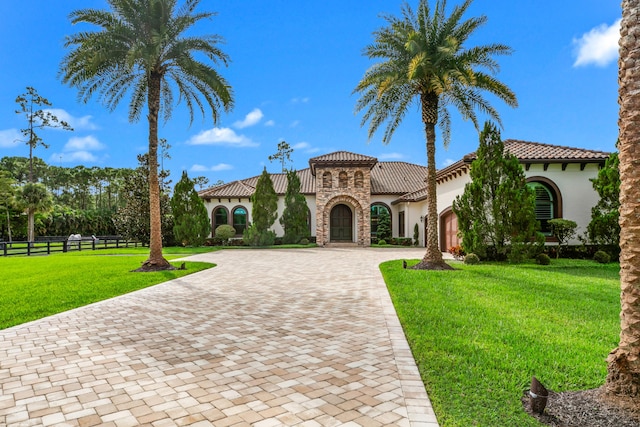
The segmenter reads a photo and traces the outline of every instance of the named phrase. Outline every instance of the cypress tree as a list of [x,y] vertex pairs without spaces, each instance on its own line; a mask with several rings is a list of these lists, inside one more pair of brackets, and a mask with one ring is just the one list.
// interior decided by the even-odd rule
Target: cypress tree
[[252,207],[252,216],[253,222],[245,231],[243,238],[245,242],[253,246],[267,246],[273,244],[275,237],[275,233],[269,229],[273,224],[277,217],[277,195],[274,188],[272,180],[265,167],[257,182],[255,191],[251,197]]
[[383,240],[389,243],[392,235],[391,226],[391,219],[389,213],[386,209],[381,209],[379,216],[377,230],[377,237],[378,241]]
[[600,199],[596,205],[592,209],[591,220],[588,226],[588,234],[591,241],[597,244],[614,246],[618,247],[620,233],[619,216],[620,200],[619,202],[620,186],[619,164],[618,153],[612,153],[605,163],[605,165],[598,173],[598,177],[592,180],[593,188],[598,192]]
[[174,225],[173,229],[176,240],[184,246],[201,246],[211,231],[211,227],[207,211],[203,201],[199,196],[194,186],[194,182],[188,176],[186,171],[183,171],[182,176],[174,188],[174,193],[171,201],[171,205],[174,217]]
[[524,244],[533,241],[539,224],[535,218],[535,195],[527,185],[523,169],[516,157],[505,152],[499,132],[494,124],[487,122],[480,136],[477,158],[473,161],[470,172],[471,182],[465,185],[464,193],[456,198],[453,204],[453,209],[458,219],[458,226],[463,236],[463,247],[466,253],[473,253],[485,258],[506,259],[508,245]]
[[295,170],[289,170],[287,173],[287,188],[284,201],[285,207],[282,215],[280,219],[280,223],[283,227],[285,232],[283,240],[284,243],[297,243],[309,234],[307,224],[308,207],[304,195],[300,193],[300,180]]

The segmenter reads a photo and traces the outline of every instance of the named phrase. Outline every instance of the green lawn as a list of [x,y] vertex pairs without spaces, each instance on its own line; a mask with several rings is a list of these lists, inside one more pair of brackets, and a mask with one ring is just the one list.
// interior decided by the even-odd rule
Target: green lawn
[[401,261],[393,261],[382,264],[381,269],[441,426],[537,426],[541,425],[523,412],[520,401],[523,391],[529,388],[532,374],[553,391],[564,391],[597,388],[603,384],[606,376],[606,356],[617,345],[619,336],[620,289],[617,264],[600,265],[592,261],[554,260],[550,266],[494,264],[484,264],[472,266],[456,263],[454,272],[403,270]]
[[[212,267],[214,264],[198,262],[186,262],[186,270],[177,270],[149,273],[132,273],[148,256],[149,248],[128,248],[62,253],[46,256],[14,257],[0,257],[0,330],[12,326],[137,290]],[[166,248],[162,251],[169,260],[196,253],[211,251],[213,248]]]

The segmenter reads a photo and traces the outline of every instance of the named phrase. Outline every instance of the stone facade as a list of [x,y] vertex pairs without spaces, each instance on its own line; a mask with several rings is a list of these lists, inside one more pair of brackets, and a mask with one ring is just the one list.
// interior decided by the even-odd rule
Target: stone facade
[[316,242],[322,246],[331,243],[331,217],[333,209],[340,204],[348,207],[352,214],[352,228],[353,232],[352,243],[356,243],[360,246],[369,246],[371,242],[370,228],[371,180],[370,165],[362,166],[345,164],[330,164],[316,165],[315,169],[316,189]]

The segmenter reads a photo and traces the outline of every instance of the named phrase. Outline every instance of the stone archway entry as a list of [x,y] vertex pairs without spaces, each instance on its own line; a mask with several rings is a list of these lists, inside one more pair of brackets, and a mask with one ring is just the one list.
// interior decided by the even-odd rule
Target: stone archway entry
[[335,242],[353,242],[353,215],[351,209],[347,206],[343,204],[338,204],[331,210],[330,217],[330,241]]

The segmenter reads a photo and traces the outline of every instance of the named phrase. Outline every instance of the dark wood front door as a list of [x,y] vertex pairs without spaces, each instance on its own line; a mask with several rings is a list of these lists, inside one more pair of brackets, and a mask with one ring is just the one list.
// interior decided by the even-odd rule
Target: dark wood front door
[[352,210],[347,206],[342,204],[338,204],[331,210],[330,219],[330,240],[338,242],[349,242],[353,241],[352,228]]
[[445,252],[451,247],[460,245],[462,243],[460,238],[458,236],[458,222],[457,217],[453,211],[451,210],[442,215],[440,220],[441,222],[441,251]]

